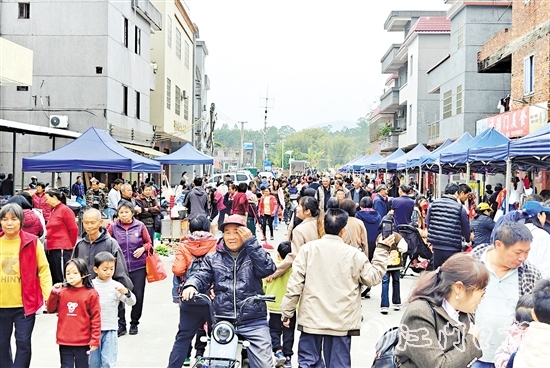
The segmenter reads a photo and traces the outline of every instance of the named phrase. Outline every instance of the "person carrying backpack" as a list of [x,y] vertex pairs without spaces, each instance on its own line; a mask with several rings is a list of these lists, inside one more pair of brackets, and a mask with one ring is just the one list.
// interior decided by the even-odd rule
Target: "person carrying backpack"
[[[175,259],[172,266],[172,271],[174,275],[174,280],[173,299],[175,303],[179,302],[179,289],[182,284],[200,269],[202,261],[205,255],[216,251],[216,245],[217,239],[209,232],[210,228],[210,222],[206,215],[200,214],[193,217],[189,220],[189,235],[182,240],[177,249],[175,255]],[[206,335],[204,329],[200,328],[197,332],[195,346],[196,353],[195,355],[196,359],[203,356],[206,347],[206,343],[200,341],[200,337]],[[186,366],[190,365],[191,347],[190,345],[184,365]]]

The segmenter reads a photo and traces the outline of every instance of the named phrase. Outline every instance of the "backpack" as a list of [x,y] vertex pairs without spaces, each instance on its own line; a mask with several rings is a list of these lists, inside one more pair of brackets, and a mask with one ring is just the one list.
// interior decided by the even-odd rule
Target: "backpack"
[[[397,368],[401,366],[403,362],[407,361],[408,357],[403,360],[398,359],[394,352],[399,340],[399,327],[395,326],[386,331],[376,344],[375,349],[376,353],[372,368]],[[435,322],[435,328],[437,331],[437,321],[435,313],[432,306],[428,303],[430,309]]]

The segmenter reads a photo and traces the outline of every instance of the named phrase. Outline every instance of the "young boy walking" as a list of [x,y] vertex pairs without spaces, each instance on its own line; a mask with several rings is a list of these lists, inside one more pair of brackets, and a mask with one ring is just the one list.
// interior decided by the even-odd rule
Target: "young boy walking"
[[[281,276],[268,283],[264,278],[264,288],[267,295],[276,295],[276,301],[267,303],[269,315],[269,325],[273,351],[276,359],[276,367],[292,367],[291,360],[293,353],[292,348],[294,344],[294,333],[296,322],[296,314],[291,318],[289,328],[283,326],[281,318],[281,303],[287,287],[287,283],[292,271],[291,267]],[[277,249],[277,264],[281,263],[291,251],[291,241],[285,241],[280,243]],[[281,343],[281,336],[282,338],[282,346]]]
[[92,282],[94,287],[99,294],[99,298],[101,310],[101,334],[100,347],[91,353],[89,359],[89,364],[90,368],[100,368],[115,367],[117,359],[118,341],[117,330],[118,332],[118,306],[119,302],[123,302],[132,307],[136,302],[136,296],[120,283],[112,279],[114,273],[116,260],[112,253],[104,251],[98,253],[94,259],[94,265],[93,269],[97,276]]

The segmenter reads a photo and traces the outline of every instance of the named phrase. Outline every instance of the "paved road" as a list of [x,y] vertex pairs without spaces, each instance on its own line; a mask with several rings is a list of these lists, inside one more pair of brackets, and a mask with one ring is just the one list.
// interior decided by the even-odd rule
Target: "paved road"
[[[119,341],[118,367],[166,367],[169,355],[177,329],[179,314],[179,309],[171,300],[171,276],[164,281],[146,285],[144,310],[139,329],[139,334],[132,336],[128,335],[122,336]],[[361,336],[352,338],[352,364],[353,368],[371,367],[374,356],[374,347],[378,339],[385,330],[398,324],[403,312],[390,310],[389,315],[382,315],[379,311],[381,287],[376,285],[371,292],[372,297],[362,301],[362,308],[364,319],[361,330]],[[32,367],[59,367],[58,347],[55,342],[55,335],[57,319],[56,315],[41,315],[37,317],[33,337],[33,348]],[[401,293],[404,301],[416,277],[408,276],[401,280]],[[285,239],[286,231],[280,227],[275,233],[275,240],[268,242],[276,246]],[[166,258],[165,263],[167,271],[171,269],[172,258]],[[296,332],[295,352],[296,354],[299,332]],[[297,368],[296,356],[292,361]]]

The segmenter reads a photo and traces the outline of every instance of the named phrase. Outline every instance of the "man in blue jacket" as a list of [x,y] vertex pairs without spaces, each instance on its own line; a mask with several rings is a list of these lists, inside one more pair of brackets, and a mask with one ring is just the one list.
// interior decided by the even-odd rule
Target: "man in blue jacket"
[[[245,299],[263,293],[262,279],[276,272],[276,267],[271,257],[262,247],[246,226],[244,219],[238,215],[232,215],[226,218],[220,229],[224,233],[216,251],[205,256],[200,269],[185,282],[181,297],[183,301],[188,301],[198,292],[209,294],[212,285],[214,296],[213,305],[217,319],[225,318],[240,321],[236,332],[251,344],[247,349],[251,368],[273,368],[273,362],[270,333],[267,321],[267,308],[265,303],[244,303]],[[169,360],[169,367],[181,367],[187,355],[190,343],[197,330],[208,318],[208,311],[203,308],[198,308],[190,303],[180,303],[180,321],[179,328]]]
[[386,215],[388,211],[388,189],[386,185],[385,184],[381,184],[376,187],[376,194],[373,201],[374,202],[373,207],[375,211],[379,213],[381,217],[387,216]]

